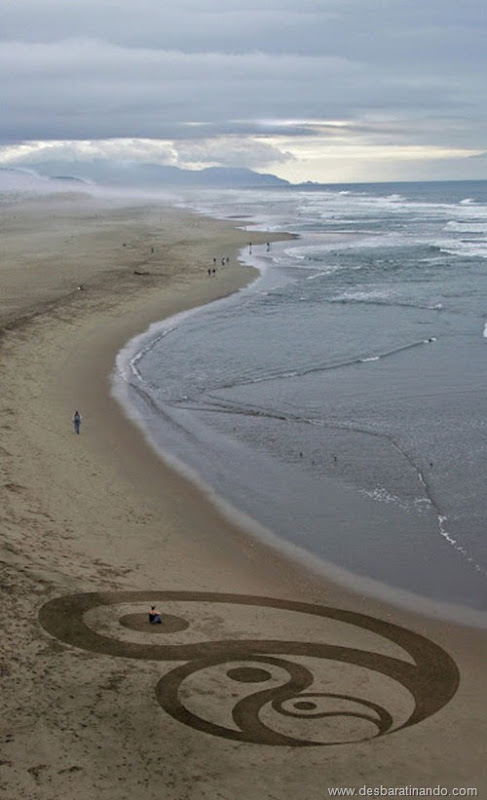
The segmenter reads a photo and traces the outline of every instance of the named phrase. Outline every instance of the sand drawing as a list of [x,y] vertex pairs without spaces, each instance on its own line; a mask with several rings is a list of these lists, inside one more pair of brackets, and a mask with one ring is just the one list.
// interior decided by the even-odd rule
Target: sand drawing
[[[155,695],[162,709],[175,720],[200,732],[236,741],[262,745],[298,747],[350,744],[399,732],[436,714],[451,700],[459,684],[459,672],[452,658],[438,645],[416,633],[377,618],[343,609],[281,599],[209,592],[155,591],[72,594],[50,600],[40,609],[39,620],[45,631],[68,645],[112,657],[154,661],[156,678]],[[162,609],[162,625],[148,625],[146,610],[153,601]]]

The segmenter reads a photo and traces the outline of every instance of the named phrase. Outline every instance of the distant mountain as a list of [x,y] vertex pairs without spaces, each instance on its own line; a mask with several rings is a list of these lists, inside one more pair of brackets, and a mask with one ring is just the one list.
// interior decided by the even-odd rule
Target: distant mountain
[[92,182],[86,179],[78,177],[74,177],[69,175],[53,175],[51,179],[59,181],[64,181],[69,183],[73,183],[88,184]]
[[92,181],[105,185],[123,187],[149,187],[154,188],[177,187],[258,187],[287,186],[289,182],[270,174],[264,174],[243,168],[212,167],[200,170],[186,170],[175,167],[148,163],[118,162],[106,159],[99,159],[87,162],[77,161],[53,161],[24,165],[26,168],[34,170],[41,175],[62,180]]
[[[258,173],[249,169],[241,168],[211,167],[197,172],[199,185],[218,186],[232,186],[285,186],[290,185],[289,182],[272,174],[264,173]],[[193,172],[180,170],[185,176],[185,180],[191,180],[190,176],[196,174]]]

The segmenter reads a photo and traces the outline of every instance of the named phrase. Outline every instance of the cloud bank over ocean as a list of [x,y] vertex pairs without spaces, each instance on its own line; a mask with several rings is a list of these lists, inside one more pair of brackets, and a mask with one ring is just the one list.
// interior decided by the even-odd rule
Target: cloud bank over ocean
[[273,172],[291,180],[370,180],[487,177],[484,133],[486,125],[484,15],[477,0],[468,0],[460,7],[451,0],[434,0],[426,5],[407,0],[385,5],[374,0],[315,1],[271,0],[264,5],[236,0],[179,1],[160,4],[147,0],[124,0],[115,7],[111,0],[63,3],[58,0],[27,1],[4,8],[0,46],[0,63],[9,79],[5,83],[0,126],[0,163],[23,163],[26,146],[37,159],[53,158],[47,147],[68,150],[70,158],[102,157],[126,158],[182,167],[240,166]]

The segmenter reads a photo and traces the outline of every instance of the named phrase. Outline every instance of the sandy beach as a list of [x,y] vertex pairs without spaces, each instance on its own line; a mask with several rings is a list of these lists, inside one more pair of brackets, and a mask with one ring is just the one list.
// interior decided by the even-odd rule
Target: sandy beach
[[[0,796],[5,800],[319,800],[333,788],[354,788],[359,796],[411,796],[487,796],[487,770],[485,766],[487,630],[400,607],[323,577],[262,543],[224,517],[208,496],[162,462],[111,396],[109,378],[119,348],[153,322],[234,292],[251,280],[254,272],[237,261],[251,235],[243,229],[162,206],[124,205],[69,195],[3,208],[0,274],[1,478],[0,574],[2,637],[0,656],[1,704]],[[149,626],[147,612],[152,603],[162,612],[162,625]],[[81,435],[73,433],[72,417],[75,407],[82,413]],[[253,243],[265,242],[270,234],[251,233]],[[216,258],[216,274],[207,275]]]

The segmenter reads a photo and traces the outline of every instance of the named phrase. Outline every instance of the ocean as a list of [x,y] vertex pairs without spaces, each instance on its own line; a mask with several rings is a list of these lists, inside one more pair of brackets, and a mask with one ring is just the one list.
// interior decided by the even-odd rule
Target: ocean
[[[235,295],[152,326],[146,334],[130,342],[118,357],[114,391],[156,446],[225,503],[273,534],[275,540],[314,561],[333,565],[354,576],[422,598],[484,611],[487,607],[487,506],[485,489],[487,364],[487,181],[316,186],[258,190],[201,190],[177,196],[175,204],[206,215],[235,220],[248,231],[249,244],[240,259],[260,269],[260,278]],[[298,238],[251,248],[252,230],[293,233]]]
[[[487,446],[487,181],[309,186],[251,190],[204,190],[177,192],[171,202],[196,213],[231,220],[245,229],[250,244],[253,231],[290,232],[297,238],[244,248],[239,259],[259,269],[260,277],[234,295],[153,325],[149,331],[128,343],[118,356],[112,384],[115,395],[160,453],[201,485],[230,513],[245,519],[256,535],[266,537],[317,566],[338,568],[351,582],[373,581],[372,587],[393,589],[398,595],[483,611],[487,610],[487,497],[484,486]],[[226,253],[215,252],[218,271]]]

